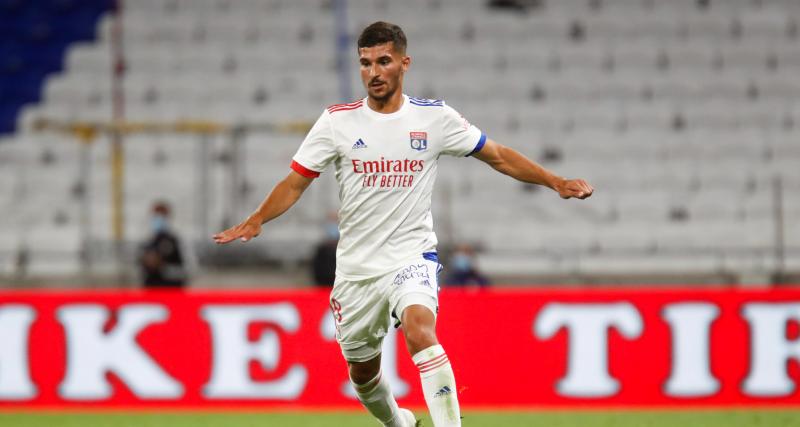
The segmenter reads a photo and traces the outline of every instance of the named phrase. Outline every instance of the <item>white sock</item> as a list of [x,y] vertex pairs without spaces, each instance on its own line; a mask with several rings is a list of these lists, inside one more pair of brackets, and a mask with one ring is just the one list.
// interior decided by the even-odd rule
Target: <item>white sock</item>
[[398,405],[392,394],[387,381],[383,377],[380,371],[377,376],[363,385],[353,384],[359,399],[366,409],[386,427],[407,427],[402,423],[404,422],[399,415],[399,410]]
[[441,345],[434,345],[419,352],[411,357],[420,371],[423,393],[432,419],[435,427],[446,427],[461,426],[461,420],[454,374],[446,354]]

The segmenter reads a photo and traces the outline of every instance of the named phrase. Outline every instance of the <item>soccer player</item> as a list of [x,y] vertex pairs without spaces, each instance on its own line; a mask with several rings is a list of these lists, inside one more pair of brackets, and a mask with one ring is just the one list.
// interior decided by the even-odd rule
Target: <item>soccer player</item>
[[385,426],[410,427],[419,425],[411,411],[399,408],[380,369],[382,339],[387,333],[392,317],[401,325],[408,351],[419,370],[425,399],[435,427],[461,425],[455,378],[447,355],[437,339],[435,325],[438,312],[438,272],[440,268],[436,251],[437,240],[432,228],[431,197],[439,155],[475,157],[500,172],[524,182],[543,185],[555,190],[562,198],[588,198],[594,190],[586,181],[562,179],[514,150],[493,141],[442,101],[414,98],[402,93],[403,78],[412,61],[406,53],[407,40],[400,27],[384,22],[376,22],[364,29],[357,42],[361,76],[368,97],[351,103],[334,105],[323,111],[294,156],[288,176],[275,187],[255,212],[238,225],[212,236],[219,245],[238,239],[245,242],[259,235],[263,224],[281,215],[295,203],[310,184],[330,164],[334,164],[341,204],[339,214],[340,239],[337,250],[336,280],[329,299],[336,326],[336,337],[349,368],[349,375],[359,399],[369,412]]

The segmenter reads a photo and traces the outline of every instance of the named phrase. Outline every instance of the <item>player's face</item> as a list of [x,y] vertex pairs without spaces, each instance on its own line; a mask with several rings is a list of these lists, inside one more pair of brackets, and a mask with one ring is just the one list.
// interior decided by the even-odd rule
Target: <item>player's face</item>
[[393,41],[369,47],[359,48],[359,56],[361,77],[370,98],[381,101],[388,100],[402,85],[403,75],[410,64],[410,58],[404,54],[395,50]]

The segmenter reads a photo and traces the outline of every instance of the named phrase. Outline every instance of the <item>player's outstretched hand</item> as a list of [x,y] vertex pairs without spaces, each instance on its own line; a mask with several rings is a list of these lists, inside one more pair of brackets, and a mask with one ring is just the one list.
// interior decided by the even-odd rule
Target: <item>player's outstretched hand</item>
[[557,190],[560,196],[564,199],[574,198],[585,199],[591,196],[593,192],[593,188],[585,181],[581,179],[574,179],[570,180],[564,180]]
[[241,223],[222,232],[212,235],[216,244],[224,244],[240,238],[242,242],[246,242],[259,235],[261,231],[261,222],[252,218],[249,218]]

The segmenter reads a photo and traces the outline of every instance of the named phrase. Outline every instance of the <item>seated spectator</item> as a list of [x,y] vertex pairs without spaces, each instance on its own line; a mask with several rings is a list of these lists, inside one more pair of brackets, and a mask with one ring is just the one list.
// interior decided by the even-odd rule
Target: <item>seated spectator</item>
[[312,260],[312,274],[315,286],[330,287],[334,285],[336,266],[336,252],[339,238],[338,219],[336,213],[331,213],[328,217],[324,225],[325,236],[321,242],[317,244]]
[[449,273],[444,282],[445,285],[454,286],[467,286],[471,285],[475,286],[484,287],[490,284],[489,279],[479,271],[475,265],[474,258],[474,249],[469,245],[464,244],[458,246],[450,258],[450,262],[448,266]]
[[187,282],[187,274],[178,236],[172,232],[169,226],[170,206],[165,202],[158,202],[153,205],[151,221],[152,235],[141,247],[139,260],[144,286],[148,288],[181,287],[185,286]]

